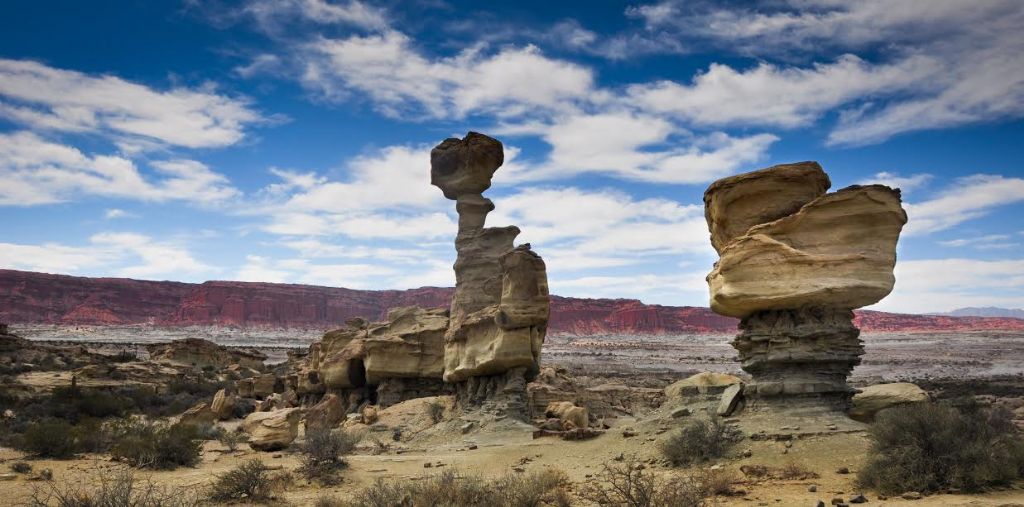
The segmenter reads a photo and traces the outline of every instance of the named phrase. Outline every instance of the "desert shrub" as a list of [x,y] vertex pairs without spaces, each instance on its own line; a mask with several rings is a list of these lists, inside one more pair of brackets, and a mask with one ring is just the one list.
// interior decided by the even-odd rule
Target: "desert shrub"
[[10,463],[9,467],[13,472],[22,474],[26,474],[32,472],[32,465],[26,462],[20,461],[18,462]]
[[114,458],[122,460],[135,467],[159,469],[173,469],[179,466],[195,466],[200,460],[201,443],[193,426],[176,424],[156,423],[134,419],[127,419],[114,426],[112,430],[115,443],[111,449],[111,454]]
[[347,505],[343,501],[333,496],[321,495],[316,500],[313,507],[344,507]]
[[129,362],[134,361],[138,359],[137,355],[135,351],[130,351],[126,349],[123,349],[116,354],[109,356],[108,360],[112,362],[119,363]]
[[703,507],[709,504],[704,499],[712,495],[732,491],[728,476],[702,471],[685,475],[674,475],[668,478],[660,478],[649,472],[633,458],[620,463],[604,464],[600,473],[596,477],[584,484],[580,491],[581,497],[600,506],[653,507]]
[[857,476],[860,485],[888,495],[908,491],[933,492],[952,488],[968,491],[975,491],[1011,482],[1024,474],[1024,441],[1005,411],[981,409],[975,406],[966,407],[962,410],[943,404],[913,404],[880,412],[870,430],[871,445],[866,463]]
[[213,500],[223,502],[244,499],[251,502],[264,502],[271,499],[273,488],[273,482],[268,472],[269,468],[256,458],[245,462],[222,475],[218,476],[211,488],[210,495]]
[[433,423],[438,423],[442,421],[444,417],[445,405],[438,400],[434,400],[426,405],[427,411],[430,418]]
[[87,485],[80,482],[63,484],[48,482],[34,487],[27,505],[32,507],[193,507],[201,504],[197,494],[186,489],[161,487],[149,481],[140,481],[129,471],[123,471],[115,474],[97,473],[96,485]]
[[228,448],[229,451],[233,452],[237,449],[239,444],[245,440],[245,436],[241,432],[235,431],[222,431],[217,440],[223,445]]
[[299,472],[309,480],[316,480],[326,484],[335,484],[339,481],[336,473],[347,465],[344,456],[352,452],[361,437],[342,431],[332,431],[328,429],[322,429],[308,433],[300,449],[301,453]]
[[49,398],[44,404],[49,416],[66,420],[75,423],[84,418],[97,418],[122,417],[128,414],[134,408],[134,404],[130,398],[122,396],[118,392],[90,389],[84,389],[73,387],[57,387],[53,389]]
[[673,464],[678,466],[701,462],[720,457],[724,454],[732,444],[732,440],[725,425],[716,417],[711,417],[707,419],[691,421],[658,444],[662,455]]
[[63,459],[72,457],[77,451],[73,426],[66,421],[58,420],[46,420],[29,426],[17,443],[17,447],[25,452],[39,457],[43,457]]
[[563,472],[550,470],[523,475],[509,475],[490,481],[471,475],[461,475],[453,470],[447,470],[437,475],[427,477],[419,481],[387,481],[380,478],[371,486],[357,493],[352,501],[347,504],[351,507],[391,507],[400,505],[410,507],[452,507],[456,506],[479,507],[501,506],[518,507],[560,506],[570,505],[566,488],[568,482]]

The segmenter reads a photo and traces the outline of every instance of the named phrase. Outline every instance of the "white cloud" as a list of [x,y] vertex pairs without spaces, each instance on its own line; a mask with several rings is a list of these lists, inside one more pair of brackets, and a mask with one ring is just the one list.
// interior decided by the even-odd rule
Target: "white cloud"
[[0,133],[0,174],[5,182],[0,188],[0,205],[36,205],[65,201],[77,195],[90,195],[152,201],[181,200],[202,203],[214,203],[241,195],[224,176],[214,172],[201,163],[190,160],[173,160],[157,161],[150,163],[162,177],[149,179],[141,173],[132,161],[118,156],[89,156],[72,147],[48,141],[31,132]]
[[377,264],[363,263],[340,264],[336,263],[328,264],[316,263],[300,258],[274,259],[262,256],[250,255],[244,264],[234,276],[234,280],[245,281],[283,283],[293,283],[367,289],[381,289],[379,281],[383,276],[395,275],[397,271],[393,268]]
[[382,29],[388,25],[385,13],[379,9],[356,0],[333,2],[325,0],[250,0],[241,10],[240,14],[251,17],[264,31],[274,33],[280,30],[282,24],[295,18],[323,25],[345,25],[368,29]]
[[[647,30],[660,36],[669,34],[692,45],[722,49],[745,55],[791,61],[854,52],[875,57],[871,64],[849,60],[830,65],[816,64],[814,72],[799,68],[780,69],[764,63],[752,72],[738,73],[728,67],[718,67],[722,88],[707,87],[707,94],[669,101],[664,96],[657,102],[672,104],[685,113],[701,112],[705,121],[773,121],[756,111],[730,110],[730,97],[740,104],[760,105],[777,114],[781,124],[796,123],[855,100],[828,137],[831,144],[854,145],[879,142],[902,132],[942,128],[1024,116],[1024,66],[1019,65],[1019,56],[1024,50],[1024,4],[1011,0],[971,3],[949,0],[922,3],[879,0],[837,2],[830,0],[794,0],[770,3],[725,5],[668,1],[632,9],[628,12],[645,20]],[[758,85],[763,97],[775,99],[777,103],[750,98],[749,90]],[[709,96],[726,109],[721,113],[705,106]],[[787,90],[805,92],[793,98],[784,94]],[[678,85],[666,84],[666,91],[677,91]],[[884,100],[864,102],[877,97]]]
[[927,260],[901,260],[895,266],[896,284],[893,293],[871,308],[886,311],[917,313],[944,312],[967,306],[995,306],[1015,308],[1024,307],[1024,260],[1016,259],[989,261],[961,258]]
[[928,58],[912,57],[892,65],[873,65],[854,55],[844,55],[832,64],[816,64],[808,68],[781,67],[763,62],[745,71],[738,71],[728,65],[713,63],[707,71],[696,75],[691,85],[682,85],[672,81],[662,81],[631,86],[628,90],[629,97],[640,107],[648,111],[676,115],[701,125],[768,125],[790,128],[810,124],[826,112],[854,100],[861,100],[876,95],[891,95],[912,87],[919,87],[921,79],[935,71],[937,64]]
[[1007,234],[992,234],[983,236],[970,238],[961,238],[939,242],[940,245],[950,247],[971,247],[977,249],[986,250],[1010,248],[1021,245],[1018,243],[1011,242],[1011,236]]
[[899,189],[905,194],[923,186],[929,182],[933,177],[931,174],[916,174],[905,177],[895,173],[885,172],[880,172],[872,176],[859,181],[858,184],[865,185],[876,184],[880,184]]
[[996,207],[1024,201],[1024,179],[994,175],[978,174],[957,179],[955,183],[931,199],[917,203],[908,203],[904,205],[908,214],[908,222],[904,229],[904,235],[910,236],[924,234],[950,228],[966,221],[982,217]]
[[[35,61],[0,59],[0,117],[41,130],[102,133],[114,137],[137,138],[177,146],[193,148],[228,146],[236,143],[244,137],[246,127],[265,120],[250,105],[247,100],[218,94],[210,84],[197,89],[177,88],[166,91],[160,91],[110,75],[94,76],[74,71],[59,69]],[[138,148],[141,144],[128,142],[126,146]]]
[[72,246],[54,243],[35,245],[0,243],[0,266],[7,268],[34,271],[87,275],[107,275],[111,273],[120,277],[151,278],[165,277],[176,280],[211,274],[216,269],[198,261],[184,245],[154,240],[150,237],[135,233],[121,233],[107,232],[93,235],[86,246]]
[[406,117],[411,113],[435,118],[462,117],[468,114],[492,113],[501,116],[525,113],[538,108],[556,110],[565,109],[565,101],[581,98],[593,92],[593,77],[590,70],[569,62],[547,58],[535,47],[505,48],[494,54],[485,54],[483,47],[472,47],[450,57],[430,58],[415,49],[409,37],[395,30],[386,30],[381,33],[337,39],[322,37],[303,44],[295,56],[302,67],[302,84],[331,100],[342,101],[354,90],[369,96],[381,112],[391,116]]
[[137,215],[119,208],[113,208],[105,210],[104,216],[107,220],[122,218],[128,218],[137,217]]
[[734,172],[741,167],[764,158],[767,151],[779,138],[770,134],[756,134],[744,137],[734,137],[721,132],[696,137],[677,125],[661,117],[624,111],[590,114],[581,114],[557,117],[551,123],[509,124],[498,129],[499,133],[540,135],[552,147],[547,159],[530,168],[518,168],[510,178],[519,181],[543,180],[590,172],[606,174],[623,179],[660,183],[691,184],[708,182]]

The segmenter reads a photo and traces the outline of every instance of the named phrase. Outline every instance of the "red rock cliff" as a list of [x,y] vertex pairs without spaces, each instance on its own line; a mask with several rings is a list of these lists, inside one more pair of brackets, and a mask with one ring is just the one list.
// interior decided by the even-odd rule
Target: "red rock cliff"
[[[417,289],[380,291],[283,284],[214,281],[197,284],[106,278],[89,278],[6,270],[0,270],[0,322],[81,325],[136,324],[179,325],[225,325],[288,328],[330,328],[340,326],[347,318],[357,316],[381,321],[391,307],[415,305],[429,308],[449,306],[453,288],[426,287]],[[552,296],[549,332],[585,335],[626,333],[647,334],[734,333],[737,320],[712,313],[708,308],[647,305],[633,299],[589,299]],[[1024,320],[1007,318],[958,317],[896,314],[860,310],[856,322],[866,331],[921,331],[1024,330]]]

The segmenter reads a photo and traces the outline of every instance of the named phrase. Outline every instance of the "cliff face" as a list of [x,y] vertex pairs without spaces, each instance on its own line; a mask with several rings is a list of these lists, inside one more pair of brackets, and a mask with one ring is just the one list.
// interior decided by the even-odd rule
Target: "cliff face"
[[[449,306],[454,289],[429,287],[399,291],[379,291],[281,284],[213,281],[197,284],[104,278],[87,278],[0,269],[0,322],[79,325],[144,324],[171,325],[228,325],[285,328],[289,327],[327,329],[342,327],[347,318],[359,316],[372,320],[385,320],[388,308],[415,305],[427,308],[443,308]],[[649,305],[631,299],[587,299],[552,296],[549,332],[583,335],[625,333],[640,334],[735,333],[738,320],[713,314],[708,308]],[[865,331],[929,331],[1024,330],[1023,319],[894,314],[859,310],[855,323]]]

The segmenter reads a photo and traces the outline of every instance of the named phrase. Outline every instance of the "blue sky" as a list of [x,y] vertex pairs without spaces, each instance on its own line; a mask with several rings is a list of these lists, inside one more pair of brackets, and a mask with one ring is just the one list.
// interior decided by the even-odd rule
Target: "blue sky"
[[910,220],[900,241],[896,290],[875,309],[909,312],[943,311],[966,306],[1024,307],[1024,4],[1018,2],[793,0],[766,3],[642,2],[376,2],[310,0],[254,0],[239,2],[4,2],[0,14],[0,267],[80,275],[199,281],[215,279],[301,283],[374,289],[453,284],[455,204],[429,185],[429,148],[445,138],[474,129],[502,139],[507,160],[487,195],[497,203],[488,225],[516,224],[547,262],[553,293],[585,297],[629,297],[669,305],[707,305],[705,275],[716,258],[708,242],[700,195],[718,177],[786,162],[817,159],[830,174],[835,190],[854,183],[879,182],[901,187]]

